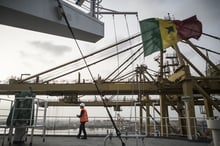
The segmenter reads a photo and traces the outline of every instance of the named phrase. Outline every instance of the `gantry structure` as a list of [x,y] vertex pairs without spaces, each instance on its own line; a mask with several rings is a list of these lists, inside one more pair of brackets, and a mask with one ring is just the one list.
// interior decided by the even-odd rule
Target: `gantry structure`
[[[124,95],[122,96],[136,95],[137,99],[134,101],[125,100],[121,101],[112,101],[108,99],[104,101],[96,101],[85,103],[89,106],[133,106],[135,101],[140,108],[139,133],[144,133],[143,128],[143,124],[147,124],[145,134],[152,135],[150,119],[153,117],[150,113],[150,108],[154,105],[161,107],[159,112],[161,118],[160,123],[160,130],[161,136],[168,136],[170,131],[167,126],[170,121],[165,119],[169,116],[168,106],[171,106],[178,114],[180,126],[180,135],[187,135],[188,139],[194,139],[196,134],[194,119],[196,115],[195,110],[195,106],[200,105],[204,105],[206,113],[206,117],[214,117],[213,108],[220,112],[219,100],[212,95],[220,95],[220,66],[215,64],[205,55],[201,52],[202,47],[198,46],[187,40],[180,42],[187,45],[201,57],[208,64],[207,73],[205,74],[190,61],[181,51],[177,44],[172,47],[174,53],[170,55],[161,50],[159,57],[155,58],[155,62],[159,64],[159,71],[152,70],[146,65],[139,64],[130,71],[127,70],[143,53],[142,43],[139,38],[141,34],[137,34],[114,44],[99,50],[82,57],[26,78],[12,79],[6,84],[0,84],[0,95],[13,95],[19,92],[30,90],[37,95],[61,96],[65,97],[58,102],[48,102],[48,106],[78,106],[79,96],[91,95],[95,96],[99,95],[104,96]],[[100,77],[90,82],[81,79],[80,73],[76,82],[64,83],[58,83],[57,80],[71,74],[77,73],[82,70],[121,54],[126,53],[133,49],[133,54],[129,56],[110,74],[105,78]],[[77,39],[87,40],[92,37],[93,39],[89,41],[95,42],[103,36],[103,24],[94,18],[84,21],[91,21],[92,26],[81,29],[88,29],[85,35],[83,31],[77,30]],[[18,5],[15,12],[23,10],[29,11],[28,18],[22,11],[18,16],[27,21],[31,19],[41,24],[45,23],[49,26],[51,22],[36,16],[30,17],[34,12],[29,6],[22,9],[23,6]],[[48,33],[55,33],[58,35],[68,35],[68,33],[58,34],[62,32],[53,31],[59,27],[63,29],[65,27],[59,16],[53,23],[55,29],[51,30],[42,29],[43,27],[31,25],[31,29],[44,32],[49,31]],[[0,14],[4,16],[10,17],[10,12],[15,14],[14,6],[9,5],[9,2],[2,2],[1,9],[6,15]],[[0,22],[4,24],[16,24],[16,26],[28,27],[15,20]],[[51,9],[58,6],[56,2],[48,1],[47,5]],[[54,19],[55,15],[50,12],[46,18]],[[149,97],[152,95],[159,95],[159,101]],[[98,32],[94,32],[92,27],[100,25]],[[116,52],[110,51],[116,46],[120,49]],[[70,11],[69,7],[64,5],[64,9],[68,12]],[[146,122],[143,123],[144,112],[146,115]],[[89,18],[83,14],[83,20]],[[88,64],[84,64],[84,59],[88,60]],[[192,76],[192,69],[197,74]],[[72,26],[73,30],[79,28],[73,28],[79,26]],[[137,42],[131,45],[130,41]],[[71,68],[65,71],[64,68]],[[74,9],[74,11],[80,12]],[[130,44],[125,46],[124,44]]]
[[[166,59],[175,59],[174,64],[168,64],[176,69],[174,71],[171,75],[167,70],[167,64],[161,65],[161,72],[159,72],[152,74],[146,65],[141,65],[135,68],[135,70],[126,74],[122,75],[115,81],[114,78],[108,79],[103,79],[100,77],[94,82],[87,82],[81,81],[80,76],[78,78],[78,82],[74,83],[53,83],[51,79],[48,81],[41,80],[41,77],[68,64],[68,63],[43,72],[24,79],[11,79],[8,84],[0,84],[0,95],[12,95],[22,91],[26,91],[30,90],[37,95],[64,96],[64,98],[58,102],[49,102],[48,106],[78,106],[80,96],[91,95],[96,96],[100,94],[100,93],[105,96],[110,95],[112,96],[117,95],[129,96],[130,95],[136,95],[138,98],[134,101],[125,100],[121,101],[113,101],[106,99],[107,106],[134,106],[135,101],[140,108],[140,132],[144,132],[142,127],[143,125],[143,114],[146,113],[146,127],[148,127],[146,132],[151,136],[150,123],[150,119],[153,117],[150,114],[150,107],[155,105],[160,107],[160,111],[158,111],[161,117],[160,125],[161,129],[160,131],[162,136],[169,136],[169,128],[167,128],[167,122],[166,118],[169,117],[168,107],[171,106],[178,113],[182,136],[187,134],[189,139],[193,139],[196,134],[194,129],[195,125],[194,116],[195,118],[195,106],[204,105],[207,117],[214,117],[213,108],[220,111],[219,100],[215,98],[212,98],[213,95],[220,94],[220,86],[219,67],[213,64],[207,57],[203,56],[206,61],[210,64],[210,75],[208,76],[203,75],[183,54],[176,50],[176,54],[168,55]],[[93,101],[86,103],[88,106],[104,106],[102,101]],[[160,100],[150,99],[151,94],[160,96]],[[187,43],[194,49],[201,53],[195,45],[188,41]],[[196,70],[200,76],[192,76],[190,70]],[[179,50],[177,44],[173,49]],[[70,63],[70,64],[75,63],[76,59]],[[164,56],[165,52],[161,52],[162,56]],[[128,80],[130,76],[134,80]],[[99,54],[96,51],[93,55]],[[81,70],[82,66],[79,67]],[[160,65],[161,61],[159,61]]]

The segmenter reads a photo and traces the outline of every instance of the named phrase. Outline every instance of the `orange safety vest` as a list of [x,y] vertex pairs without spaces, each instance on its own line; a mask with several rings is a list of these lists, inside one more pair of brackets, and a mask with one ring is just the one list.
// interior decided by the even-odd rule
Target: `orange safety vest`
[[88,122],[88,117],[87,110],[83,108],[84,109],[80,109],[83,110],[83,114],[80,118],[80,122]]

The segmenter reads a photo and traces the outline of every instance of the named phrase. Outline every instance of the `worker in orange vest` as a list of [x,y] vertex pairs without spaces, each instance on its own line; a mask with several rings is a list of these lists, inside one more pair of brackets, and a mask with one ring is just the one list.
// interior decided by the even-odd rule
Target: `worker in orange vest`
[[[80,104],[80,108],[81,110],[80,115],[78,115],[76,116],[80,118],[80,123],[79,132],[77,136],[77,138],[86,139],[87,139],[87,134],[85,128],[85,123],[88,122],[88,114],[86,109],[85,108],[85,104],[83,103]],[[82,138],[81,136],[81,132],[83,131],[84,136]]]

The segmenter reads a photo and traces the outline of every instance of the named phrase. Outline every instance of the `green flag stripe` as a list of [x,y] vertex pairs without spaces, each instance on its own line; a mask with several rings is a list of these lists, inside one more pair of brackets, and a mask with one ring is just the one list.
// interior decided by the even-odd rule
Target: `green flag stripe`
[[149,39],[144,41],[143,43],[144,45],[144,55],[146,56],[152,54],[154,52],[158,51],[158,48],[157,50],[158,47],[154,47],[155,43],[154,42],[154,38],[153,37]]
[[[144,56],[150,55],[151,54],[162,49],[162,43],[160,31],[159,25],[159,21],[154,18],[149,18],[151,19],[146,19],[140,22],[140,26],[141,30],[143,43],[144,49]],[[150,42],[151,45],[147,44]]]

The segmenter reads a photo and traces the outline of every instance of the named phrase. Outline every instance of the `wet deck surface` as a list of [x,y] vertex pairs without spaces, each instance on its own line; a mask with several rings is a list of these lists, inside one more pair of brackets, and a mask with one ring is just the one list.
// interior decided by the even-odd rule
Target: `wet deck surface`
[[[47,136],[45,140],[45,142],[43,142],[43,138],[39,136],[34,136],[32,146],[105,146],[122,146],[122,144],[118,138],[114,137],[110,140],[111,139],[107,139],[105,143],[105,137],[87,137],[89,138],[85,140],[83,139],[77,139],[76,137],[66,136]],[[152,138],[129,138],[127,139],[123,138],[123,140],[126,146],[212,146],[212,143],[206,142],[197,142],[179,139],[156,138],[155,138],[150,137]],[[12,146],[30,146],[30,137],[28,137],[27,142],[24,144],[12,144]],[[9,146],[9,144],[6,137],[5,139],[4,146]],[[2,145],[3,138],[4,137],[0,136],[0,144]]]

